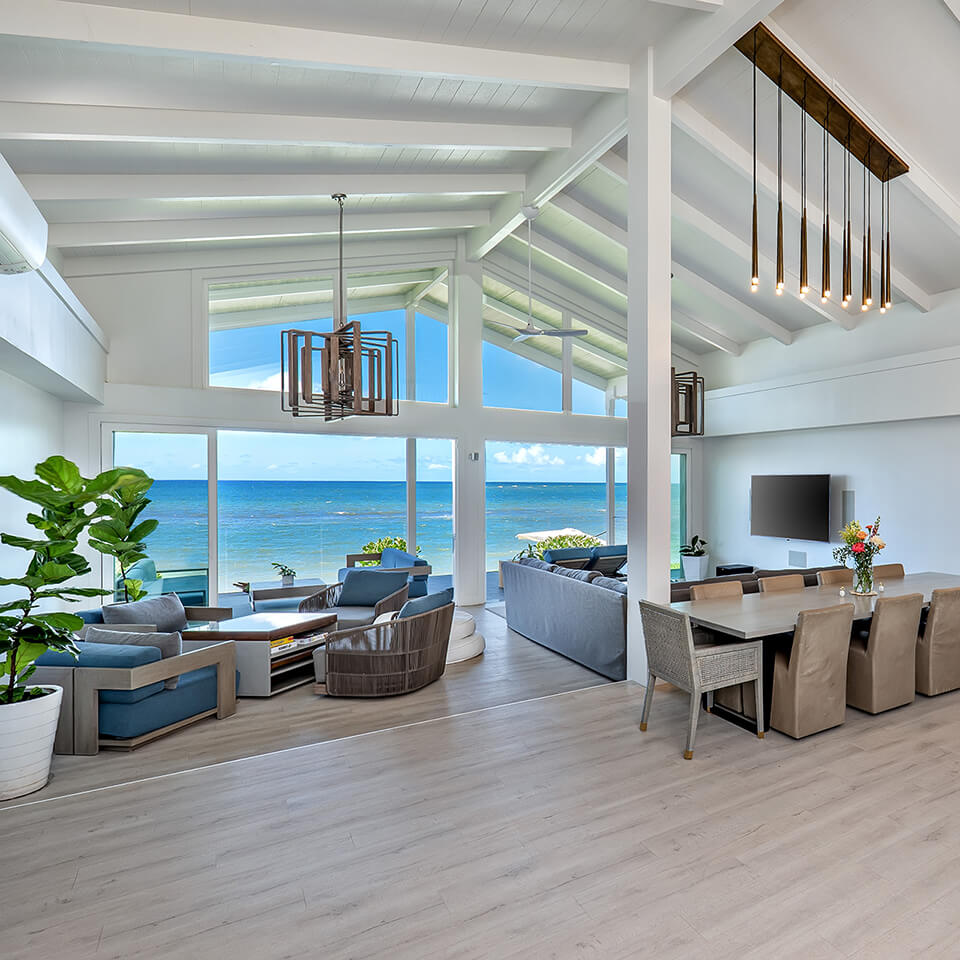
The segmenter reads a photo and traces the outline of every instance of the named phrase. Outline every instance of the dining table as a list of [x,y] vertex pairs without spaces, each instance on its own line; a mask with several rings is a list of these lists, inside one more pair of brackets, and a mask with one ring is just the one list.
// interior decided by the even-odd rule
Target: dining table
[[[863,629],[872,617],[876,602],[884,597],[895,597],[917,593],[922,595],[925,609],[929,604],[934,590],[960,587],[960,575],[936,572],[921,572],[884,580],[875,584],[875,593],[869,596],[853,595],[849,586],[843,588],[837,584],[813,586],[797,590],[750,593],[737,596],[673,602],[671,608],[689,616],[692,624],[714,633],[717,642],[763,641],[764,729],[768,729],[773,682],[773,666],[777,650],[789,650],[798,617],[802,611],[818,610],[853,603],[855,629]],[[749,729],[756,721],[718,704],[712,709],[717,715]]]

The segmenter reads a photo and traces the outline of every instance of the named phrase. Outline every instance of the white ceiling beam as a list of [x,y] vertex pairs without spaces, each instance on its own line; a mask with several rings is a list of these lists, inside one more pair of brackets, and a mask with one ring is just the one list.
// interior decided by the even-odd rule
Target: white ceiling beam
[[723,7],[709,17],[691,19],[669,32],[654,48],[654,80],[656,96],[669,100],[729,48],[754,25],[778,6],[781,0],[727,0]]
[[693,365],[699,367],[704,358],[688,351],[673,342],[671,345],[671,355]]
[[626,134],[627,117],[625,93],[603,97],[574,128],[571,146],[565,150],[552,152],[542,158],[528,175],[523,195],[511,194],[500,200],[494,210],[489,226],[472,231],[467,240],[468,259],[477,260],[486,255],[524,221],[520,209],[523,204],[541,206],[547,203],[558,193]]
[[[612,272],[596,262],[572,250],[559,242],[540,233],[534,232],[532,240],[532,248],[542,253],[566,267],[626,298],[627,294],[627,282],[626,277]],[[515,236],[516,239],[526,244],[526,236]]]
[[625,248],[628,244],[628,231],[591,208],[581,203],[566,193],[559,193],[551,200],[552,205],[596,232],[618,243]]
[[[906,161],[910,171],[897,180],[909,190],[955,234],[960,237],[960,203],[913,158],[908,150],[867,110],[841,85],[819,66],[813,58],[795,42],[783,28],[773,18],[769,17],[764,20],[765,26],[793,53],[806,64],[811,71],[840,100],[862,117],[869,127]],[[902,293],[920,309],[926,311],[929,307],[921,307],[905,289],[900,288]],[[898,272],[895,268],[891,278],[896,288]],[[947,0],[955,5],[950,8],[960,7],[960,0]]]
[[704,12],[714,13],[721,9],[725,0],[651,0],[651,2],[663,5]]
[[[71,223],[55,223],[50,226],[49,243],[56,247],[88,247],[167,242],[336,235],[338,229],[336,216],[291,216],[287,217],[237,218],[182,220],[150,220]],[[468,228],[489,221],[489,211],[452,210],[425,213],[355,214],[345,219],[345,234],[372,234],[443,229],[451,230]]]
[[627,161],[618,154],[611,150],[606,153],[597,159],[596,164],[601,169],[620,183],[626,185],[628,181],[627,166]]
[[327,196],[342,192],[351,198],[426,195],[492,195],[523,191],[526,176],[514,173],[485,173],[479,172],[468,174],[429,173],[409,174],[318,173],[305,175],[273,174],[178,174],[165,175],[143,174],[24,174],[20,178],[34,201],[75,200],[210,199],[229,198],[291,198]]
[[[672,215],[688,224],[736,255],[746,264],[751,263],[751,249],[750,244],[701,212],[674,193],[672,197]],[[801,297],[799,293],[799,279],[790,266],[785,265],[785,294],[793,298],[823,319],[831,321],[848,330],[854,329],[859,324],[860,312],[849,313],[837,305],[835,299],[823,304],[818,296]],[[760,248],[760,267],[767,276],[775,276],[775,265],[773,259]]]
[[255,59],[306,67],[376,72],[408,76],[426,75],[594,90],[626,90],[630,82],[628,65],[604,61],[542,55],[526,51],[506,51],[278,25],[55,0],[33,0],[29,3],[0,0],[0,23],[4,34],[78,42],[114,45],[164,52],[184,51],[209,57]]
[[0,105],[0,139],[83,142],[222,143],[273,145],[346,145],[519,150],[549,150],[569,148],[571,141],[570,127],[471,123],[370,118],[290,116],[212,111],[50,103],[29,103],[2,101]]
[[448,274],[448,268],[444,267],[438,267],[433,270],[431,276],[418,283],[408,294],[405,303],[405,307],[415,306],[419,303],[437,287],[446,282]]
[[785,345],[791,344],[795,338],[793,332],[702,277],[695,271],[674,260],[671,265],[674,277],[684,285],[708,297],[730,313],[742,317],[762,331]]
[[954,15],[959,22],[960,20],[960,0],[943,0],[948,8]]
[[[673,122],[744,178],[752,179],[752,154],[685,101],[677,99],[673,104]],[[890,277],[894,288],[921,311],[928,312],[931,306],[931,296],[895,266]],[[775,170],[758,160],[757,167],[758,186],[775,199],[778,191],[778,178]],[[801,192],[785,181],[782,188],[784,207],[800,219],[802,204]],[[822,222],[824,212],[808,195],[807,204],[808,218],[812,223]],[[841,238],[843,232],[841,222],[831,217],[831,238]],[[859,245],[854,244],[854,262],[860,264]],[[874,263],[880,264],[880,248],[874,250]],[[854,270],[854,276],[861,271]]]
[[[266,282],[240,287],[228,287],[210,288],[208,298],[211,303],[245,300],[249,301],[287,295],[326,294],[332,291],[334,283],[333,276],[308,279],[295,282]],[[404,284],[419,284],[431,280],[436,274],[436,270],[411,270],[391,273],[358,275],[347,272],[346,285],[348,289],[389,286]]]
[[689,334],[721,350],[734,356],[742,355],[744,345],[730,338],[699,320],[677,311],[672,311],[672,321],[675,326]]
[[[209,314],[210,328],[214,330],[235,329],[278,324],[300,323],[332,316],[333,308],[332,299],[328,302],[246,310],[228,311]],[[352,298],[348,297],[348,313],[353,315],[403,308],[403,298],[399,296]]]

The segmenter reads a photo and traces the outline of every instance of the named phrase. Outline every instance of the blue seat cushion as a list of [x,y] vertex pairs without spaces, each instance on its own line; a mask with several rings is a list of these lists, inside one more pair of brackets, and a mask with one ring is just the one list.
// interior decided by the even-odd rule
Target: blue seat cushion
[[[36,662],[37,666],[57,666],[129,669],[161,660],[161,652],[157,647],[119,644],[107,644],[91,642],[77,642],[79,655],[76,660],[68,653],[47,650]],[[164,690],[164,681],[158,681],[135,690],[101,690],[100,703],[137,703]]]
[[394,572],[388,570],[364,568],[351,568],[346,570],[338,606],[350,606],[373,607],[381,600],[400,589],[407,583],[407,574]]
[[398,619],[416,616],[437,609],[453,602],[453,588],[448,588],[437,593],[409,600],[404,604],[398,614]]
[[86,624],[95,624],[104,622],[102,608],[88,610],[75,612],[75,615],[80,617]]
[[99,727],[101,736],[123,739],[134,738],[215,708],[217,704],[217,689],[216,666],[209,666],[180,675],[179,685],[173,690],[163,689],[139,702],[125,703],[108,700],[101,694],[99,710]]
[[[307,597],[301,596],[262,600],[257,600],[256,605],[256,613],[279,612],[298,612],[300,603]],[[318,591],[323,588],[317,587]]]

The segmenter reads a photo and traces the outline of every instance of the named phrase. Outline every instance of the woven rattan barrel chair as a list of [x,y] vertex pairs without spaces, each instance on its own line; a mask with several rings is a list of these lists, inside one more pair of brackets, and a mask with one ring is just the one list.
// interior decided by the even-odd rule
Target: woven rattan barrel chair
[[397,695],[415,691],[435,681],[444,673],[448,646],[455,606],[450,603],[422,614],[349,629],[330,634],[323,648],[318,648],[313,655],[317,681],[314,687],[315,693],[345,697],[380,697]]
[[916,649],[916,691],[927,696],[934,696],[960,688],[960,588],[933,590],[927,622],[923,634],[919,637]]
[[[691,601],[727,598],[743,598],[743,584],[738,579],[691,585],[689,589]],[[715,699],[717,704],[740,713],[744,710],[745,689],[740,684],[716,691]],[[716,642],[714,634],[702,628],[693,628],[695,646],[705,646]],[[715,695],[711,693],[708,697],[707,708],[709,713],[712,709]]]
[[762,645],[760,641],[706,646],[695,646],[689,617],[670,608],[646,601],[639,601],[648,663],[647,681],[640,730],[647,731],[656,680],[661,678],[691,694],[688,731],[684,759],[692,759],[702,694],[735,685],[754,682],[756,696],[757,736],[763,739]]

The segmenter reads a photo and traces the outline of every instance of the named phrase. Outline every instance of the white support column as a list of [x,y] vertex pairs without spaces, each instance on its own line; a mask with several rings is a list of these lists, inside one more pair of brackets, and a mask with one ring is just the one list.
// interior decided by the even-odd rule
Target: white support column
[[415,438],[406,438],[406,540],[408,552],[416,553],[417,539],[416,525],[417,503],[416,483],[417,477],[417,442]]
[[480,360],[482,349],[482,272],[480,263],[467,260],[463,237],[457,240],[457,254],[450,280],[450,309],[451,335],[455,345],[452,354],[455,368],[453,401],[458,409],[463,429],[455,444],[453,496],[454,522],[454,544],[453,565],[456,602],[461,605],[480,604],[486,600],[485,480],[484,436],[479,426],[482,407],[482,372]]
[[640,598],[663,603],[669,602],[670,536],[670,486],[671,206],[671,103],[654,95],[653,51],[649,48],[632,64],[628,101],[629,150],[628,345],[628,543],[630,548],[627,656],[627,678],[644,684],[647,664],[638,607]]
[[[562,338],[561,345],[562,349],[561,358],[562,386],[562,412],[572,412],[572,386],[573,374],[572,345],[571,338]],[[570,329],[572,325],[570,312],[562,311],[561,328]]]
[[406,341],[405,364],[406,386],[406,399],[410,401],[416,401],[416,369],[415,346],[415,319],[416,311],[414,306],[407,306],[405,310],[405,335]]
[[216,429],[208,429],[207,434],[208,513],[208,605],[215,606],[219,603],[218,559],[218,520],[218,435]]
[[[616,472],[615,468],[616,448],[607,446],[605,459],[606,481],[607,515],[608,520],[607,541],[608,545],[616,544]],[[608,385],[605,395],[605,415],[612,418],[615,414],[615,397],[612,388]]]

